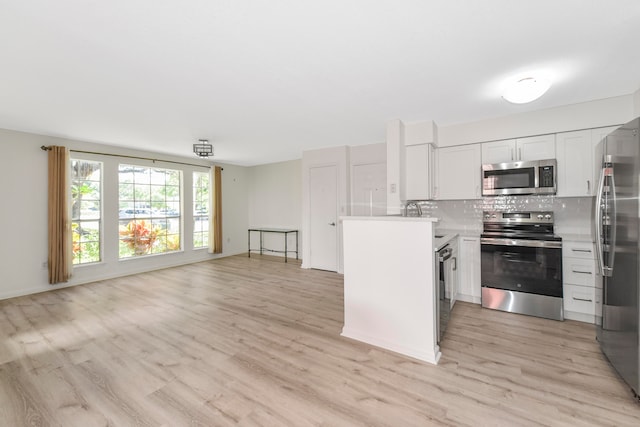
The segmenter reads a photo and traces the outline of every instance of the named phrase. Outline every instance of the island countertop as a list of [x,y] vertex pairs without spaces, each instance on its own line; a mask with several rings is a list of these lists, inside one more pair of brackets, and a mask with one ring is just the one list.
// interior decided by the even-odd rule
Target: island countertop
[[435,217],[424,217],[412,216],[390,215],[383,215],[381,216],[341,216],[339,220],[346,221],[350,221],[354,220],[361,221],[390,221],[413,222],[437,222],[440,220]]

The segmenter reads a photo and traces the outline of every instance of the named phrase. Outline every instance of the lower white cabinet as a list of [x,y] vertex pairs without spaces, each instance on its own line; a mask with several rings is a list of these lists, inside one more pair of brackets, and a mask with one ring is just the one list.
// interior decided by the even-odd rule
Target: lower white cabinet
[[471,302],[479,304],[481,301],[481,283],[480,279],[481,273],[481,266],[480,237],[459,236],[459,260],[458,264],[459,268],[458,285],[458,299],[462,301]]
[[597,270],[594,243],[590,240],[579,241],[575,240],[563,240],[563,283],[564,315],[565,319],[576,320],[595,324],[602,315],[602,299],[601,278]]

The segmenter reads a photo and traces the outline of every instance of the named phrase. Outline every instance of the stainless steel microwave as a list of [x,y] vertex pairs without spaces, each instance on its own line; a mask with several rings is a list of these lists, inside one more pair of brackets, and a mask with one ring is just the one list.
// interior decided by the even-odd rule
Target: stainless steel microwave
[[557,170],[557,161],[554,159],[529,161],[492,164],[485,164],[482,166],[483,196],[516,195],[538,194],[549,195],[556,194]]

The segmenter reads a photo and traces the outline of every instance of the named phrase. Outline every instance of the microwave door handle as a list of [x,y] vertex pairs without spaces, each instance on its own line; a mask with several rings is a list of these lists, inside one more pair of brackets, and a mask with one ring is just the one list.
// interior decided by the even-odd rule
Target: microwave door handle
[[603,221],[603,202],[604,180],[605,169],[603,168],[600,173],[595,202],[595,221],[596,253],[598,261],[598,267],[602,275],[605,276],[604,258],[602,237]]

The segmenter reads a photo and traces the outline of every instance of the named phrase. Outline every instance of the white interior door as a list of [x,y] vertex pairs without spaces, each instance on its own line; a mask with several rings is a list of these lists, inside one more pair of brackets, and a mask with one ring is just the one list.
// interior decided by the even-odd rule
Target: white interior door
[[371,164],[353,165],[353,194],[352,215],[357,216],[374,216],[386,214],[386,163],[375,163]]
[[337,256],[338,252],[337,243],[337,166],[326,166],[324,167],[314,167],[310,169],[309,191],[310,199],[310,267],[330,271],[337,271]]

